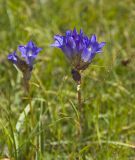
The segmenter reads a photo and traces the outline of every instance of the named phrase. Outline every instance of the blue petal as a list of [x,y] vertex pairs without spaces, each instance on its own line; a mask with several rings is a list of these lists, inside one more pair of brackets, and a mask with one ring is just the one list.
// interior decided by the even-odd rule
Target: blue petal
[[26,46],[26,48],[34,49],[32,48],[36,47],[34,43],[31,41],[29,41]]
[[73,49],[75,49],[76,45],[75,41],[74,41],[73,37],[69,37],[67,40],[68,45]]
[[75,27],[73,31],[73,36],[77,36],[78,34],[77,30],[76,29]]
[[107,44],[105,43],[107,42],[101,42],[99,45],[99,47],[100,49]]
[[96,41],[96,35],[93,34],[90,39],[91,41],[91,43],[95,43]]
[[77,44],[77,51],[80,52],[85,48],[83,41],[79,40],[81,41],[76,42]]
[[67,30],[66,32],[66,36],[71,36],[72,35],[72,31],[71,30]]
[[61,48],[61,46],[59,42],[57,41],[54,42],[54,43],[50,45],[52,47]]
[[33,64],[33,62],[35,58],[33,56],[29,56],[27,59],[27,65],[28,63],[31,67]]
[[82,55],[81,56],[81,57],[84,62],[88,62],[91,61],[92,57],[92,52],[91,51],[93,50],[85,48],[83,51]]
[[21,46],[18,46],[19,51],[21,52],[21,56],[25,58],[27,55],[26,56],[27,52],[25,46],[19,45]]
[[54,39],[59,42],[60,45],[64,44],[63,43],[63,36],[56,35],[55,34]]
[[8,55],[8,60],[12,61],[14,63],[18,62],[17,61],[17,55],[15,51],[14,52]]
[[63,44],[63,36],[55,35],[54,38],[55,42],[52,44],[51,45],[52,47],[56,47],[61,48],[61,47]]
[[32,57],[35,59],[40,51],[42,50],[42,48],[38,48],[36,47],[35,51],[33,51]]
[[83,35],[83,31],[84,30],[80,29],[80,35]]
[[64,53],[68,59],[72,59],[73,54],[71,53],[73,53],[70,47],[67,45],[68,46],[64,46],[61,48]]
[[42,49],[43,48],[37,48],[36,53],[39,53]]
[[99,43],[101,44],[95,43],[94,45],[95,49],[94,52],[98,53],[102,53],[102,50],[103,46],[107,43],[103,42]]

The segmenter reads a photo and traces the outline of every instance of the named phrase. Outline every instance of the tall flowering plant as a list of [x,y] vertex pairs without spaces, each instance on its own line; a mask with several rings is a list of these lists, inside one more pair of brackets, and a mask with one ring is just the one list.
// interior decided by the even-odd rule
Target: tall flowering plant
[[23,85],[28,94],[29,105],[31,114],[31,118],[32,128],[34,125],[33,111],[32,106],[30,93],[29,86],[29,81],[31,77],[31,75],[33,68],[34,62],[38,54],[42,49],[37,47],[34,43],[35,42],[30,41],[25,45],[20,45],[19,44],[18,49],[21,53],[21,57],[17,55],[17,52],[15,51],[12,53],[8,55],[8,60],[10,61],[17,66],[18,69],[22,72],[23,76]]
[[103,42],[99,43],[97,40],[96,34],[95,36],[94,34],[90,37],[86,36],[81,29],[79,33],[78,33],[76,29],[76,27],[73,31],[71,30],[66,31],[65,35],[55,35],[54,38],[54,42],[51,46],[53,47],[60,48],[70,63],[72,67],[71,72],[72,76],[77,85],[78,100],[80,111],[82,107],[81,96],[80,86],[81,84],[81,71],[82,71],[88,68],[89,65],[92,61],[94,57],[98,54],[102,53],[102,49],[105,45],[107,43]]

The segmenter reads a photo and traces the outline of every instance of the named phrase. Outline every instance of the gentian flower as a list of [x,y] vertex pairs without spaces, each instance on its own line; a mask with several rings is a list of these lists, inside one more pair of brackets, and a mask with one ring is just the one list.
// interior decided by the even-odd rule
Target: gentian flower
[[25,59],[27,64],[31,66],[33,65],[33,62],[35,58],[36,58],[38,54],[42,49],[37,47],[32,41],[29,41],[27,45],[26,46],[20,45],[18,48],[21,53],[23,58]]
[[14,52],[8,55],[8,60],[9,60],[15,64],[17,62],[17,58],[18,58],[15,50]]
[[26,46],[20,45],[18,48],[18,49],[21,53],[21,57],[23,58],[20,58],[17,54],[15,50],[13,53],[12,53],[8,55],[8,60],[12,62],[14,64],[22,71],[23,75],[23,79],[25,88],[29,89],[28,88],[28,83],[30,79],[32,70],[33,68],[33,63],[38,54],[42,49],[37,47],[32,41],[29,41],[27,45]]
[[66,31],[65,35],[63,36],[59,35],[55,35],[54,38],[55,42],[50,46],[54,47],[59,48],[63,51],[65,55],[72,65],[74,69],[78,71],[83,70],[85,70],[91,62],[97,53],[101,53],[102,51],[102,49],[105,44],[105,42],[98,43],[97,40],[96,35],[93,34],[90,38],[87,35],[86,37],[81,29],[79,34],[75,28],[72,32],[71,30]]

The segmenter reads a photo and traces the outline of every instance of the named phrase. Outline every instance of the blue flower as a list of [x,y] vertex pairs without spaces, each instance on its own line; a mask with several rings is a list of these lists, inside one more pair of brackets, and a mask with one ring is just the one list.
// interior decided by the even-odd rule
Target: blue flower
[[20,45],[18,48],[21,53],[21,55],[24,59],[24,60],[19,58],[19,57],[16,53],[16,51],[15,51],[12,53],[8,55],[8,61],[9,59],[12,63],[17,64],[15,65],[22,67],[20,66],[23,61],[23,65],[25,63],[28,67],[32,68],[33,67],[33,63],[38,54],[42,49],[37,47],[32,41],[29,41],[27,45],[26,46]]
[[29,90],[29,82],[31,75],[31,74],[33,67],[33,63],[38,54],[42,49],[37,47],[32,41],[29,41],[27,45],[26,46],[22,46],[22,45],[18,47],[19,51],[21,52],[21,56],[22,58],[19,57],[16,53],[16,51],[15,51],[12,53],[8,55],[8,60],[9,60],[13,63],[22,71],[23,75],[23,80],[24,86],[27,91]]
[[20,45],[18,48],[21,53],[22,57],[25,59],[27,64],[31,66],[33,65],[33,62],[35,58],[36,58],[38,54],[42,49],[37,47],[32,41],[29,41],[27,45],[26,46]]
[[14,52],[8,55],[8,60],[12,61],[13,63],[17,63],[17,58],[18,58],[15,50]]
[[68,59],[71,63],[73,67],[77,70],[82,70],[86,69],[93,59],[97,53],[101,53],[102,51],[103,46],[107,43],[104,42],[98,43],[95,35],[93,35],[89,38],[88,36],[84,35],[84,34],[82,30],[81,29],[79,34],[75,28],[72,32],[71,30],[66,31],[65,35],[63,36],[59,35],[55,35],[54,38],[55,42],[50,46],[60,48],[64,53]]

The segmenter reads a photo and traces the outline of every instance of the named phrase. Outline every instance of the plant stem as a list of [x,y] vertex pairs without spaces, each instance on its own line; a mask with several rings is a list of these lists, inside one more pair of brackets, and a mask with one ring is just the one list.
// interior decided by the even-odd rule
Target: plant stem
[[78,135],[80,135],[82,131],[82,115],[81,117],[82,113],[82,105],[81,92],[81,80],[77,82],[77,97],[78,101],[79,113],[79,126]]
[[33,110],[32,103],[31,98],[32,100],[30,92],[30,88],[29,81],[26,80],[26,82],[24,78],[24,80],[24,86],[28,96],[28,101],[30,109],[31,123],[33,129],[34,123]]
[[[33,111],[32,100],[30,92],[30,88],[29,87],[28,93],[28,97],[30,109],[30,118],[31,122],[30,120],[31,125],[30,130],[31,128],[31,133],[34,128],[34,116]],[[32,138],[34,139],[31,139],[33,146],[37,146],[35,145],[36,143],[34,137]],[[34,160],[34,153],[32,152],[31,156],[31,160]]]
[[79,111],[81,114],[82,106],[81,93],[81,81],[78,81],[77,84],[77,95],[78,101]]
[[33,127],[33,112],[31,100],[30,87],[29,83],[30,77],[31,72],[28,70],[30,69],[26,70],[27,71],[23,72],[23,83],[25,91],[27,92],[28,98],[30,109],[31,119],[32,125]]
[[30,92],[28,92],[28,97],[30,109],[31,121],[32,127],[33,129],[34,123],[33,110],[31,98]]
[[76,82],[77,86],[77,93],[78,107],[79,116],[78,119],[79,126],[77,132],[79,136],[80,137],[82,130],[82,119],[83,121],[82,114],[82,106],[81,91],[81,74],[79,70],[73,69],[72,68],[71,72],[73,80]]

